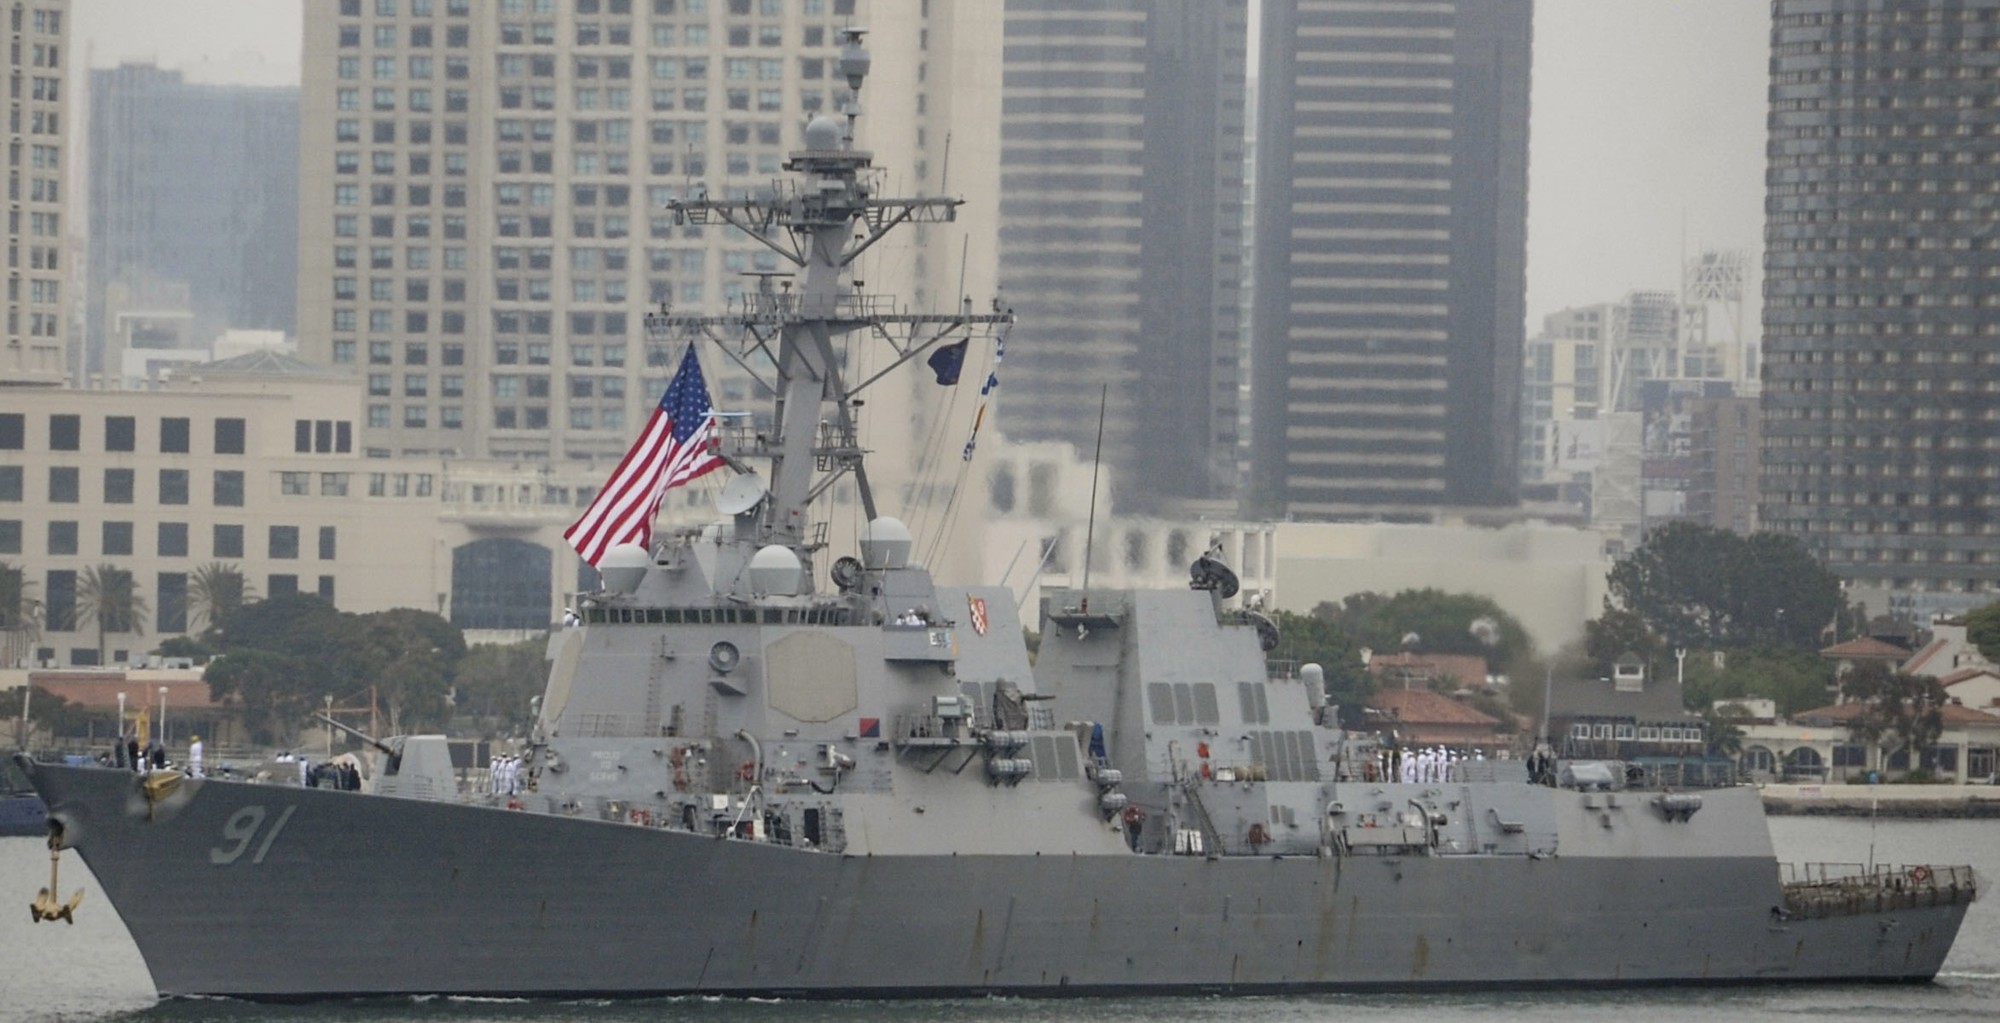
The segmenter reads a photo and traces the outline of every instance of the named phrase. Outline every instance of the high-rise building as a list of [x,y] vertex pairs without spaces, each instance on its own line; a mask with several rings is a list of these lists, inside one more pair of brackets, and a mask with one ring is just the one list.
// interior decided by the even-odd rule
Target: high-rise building
[[2000,145],[2000,0],[1778,0],[1773,4],[1764,303],[1762,526],[1799,537],[1870,603],[1873,612],[1950,610],[1991,601],[2000,577],[2000,305],[2000,241],[1997,237]]
[[1747,397],[1696,398],[1691,407],[1690,460],[1694,463],[1687,495],[1687,516],[1702,525],[1747,534],[1757,529],[1758,473],[1761,427],[1758,399]]
[[1260,53],[1254,362],[1253,499],[1265,513],[1304,518],[1424,516],[1441,506],[1511,505],[1516,493],[1525,282],[1526,179],[1531,3],[1272,0],[1264,6]]
[[1104,399],[1103,459],[1121,485],[1117,504],[1128,511],[1217,495],[1236,482],[1238,396],[1247,10],[1245,0],[1166,4],[1137,0],[1008,0],[1005,7],[1000,274],[1006,302],[1022,317],[1007,357],[1006,432],[1011,439],[1068,441],[1088,460],[1096,444],[1100,398]]
[[67,226],[66,168],[69,162],[69,120],[66,76],[69,62],[70,0],[39,0],[11,5],[5,14],[12,43],[1,56],[12,91],[9,111],[11,208],[7,228],[10,274],[7,285],[4,342],[0,344],[0,385],[61,385],[67,372],[69,269],[73,262],[65,244]]
[[186,320],[187,340],[200,346],[230,328],[292,332],[295,325],[298,246],[298,89],[187,83],[179,72],[131,63],[90,73],[88,322],[85,337],[86,366],[93,372],[116,374],[118,353],[127,345],[148,346],[150,325],[163,316]]
[[[772,186],[811,115],[837,115],[851,95],[833,71],[844,27],[867,26],[876,66],[863,91],[862,138],[895,193],[940,188],[948,124],[971,117],[996,78],[997,57],[981,60],[976,43],[994,39],[998,9],[898,0],[332,0],[306,6],[302,107],[299,329],[303,358],[352,368],[366,378],[362,449],[377,456],[431,453],[518,460],[526,465],[619,457],[663,390],[687,338],[648,338],[640,313],[662,305],[719,313],[791,265],[758,241],[722,224],[676,223],[665,204],[689,193],[747,195]],[[871,249],[854,276],[921,301],[949,300],[960,284],[983,301],[993,293],[989,208],[980,222],[927,226]],[[970,192],[997,181],[995,146],[974,134],[954,146],[951,187]],[[745,352],[743,365],[709,354],[717,408],[737,409],[752,396],[761,353]],[[878,398],[867,410],[888,444],[921,431]]]

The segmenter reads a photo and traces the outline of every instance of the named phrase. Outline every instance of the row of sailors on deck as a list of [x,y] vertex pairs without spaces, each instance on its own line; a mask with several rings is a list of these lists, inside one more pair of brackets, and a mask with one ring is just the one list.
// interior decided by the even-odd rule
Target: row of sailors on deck
[[489,762],[488,795],[501,796],[519,795],[523,790],[520,771],[521,757],[510,755],[502,755]]
[[896,617],[895,624],[901,626],[920,626],[932,624],[931,617],[927,610],[913,608],[904,611]]
[[1484,760],[1483,752],[1469,756],[1440,746],[1428,748],[1411,749],[1391,747],[1378,750],[1373,764],[1368,765],[1374,778],[1414,784],[1426,784],[1446,782],[1454,779],[1454,769],[1460,762],[1470,759]]

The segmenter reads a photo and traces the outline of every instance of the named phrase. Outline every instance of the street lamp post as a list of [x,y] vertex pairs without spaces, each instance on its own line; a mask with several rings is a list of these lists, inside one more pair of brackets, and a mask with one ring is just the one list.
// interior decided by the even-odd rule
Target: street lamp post
[[326,760],[331,761],[333,754],[333,742],[334,738],[331,714],[332,712],[333,698],[330,694],[323,697],[326,708]]
[[117,736],[122,745],[125,735],[124,729],[126,724],[126,719],[125,715],[126,709],[127,694],[122,691],[117,694],[118,708]]
[[1676,647],[1675,652],[1677,671],[1676,681],[1678,687],[1684,683],[1684,662],[1687,652],[1686,647]]
[[166,715],[168,687],[163,685],[158,688],[160,700],[159,733],[159,741],[163,749],[167,743],[167,719]]

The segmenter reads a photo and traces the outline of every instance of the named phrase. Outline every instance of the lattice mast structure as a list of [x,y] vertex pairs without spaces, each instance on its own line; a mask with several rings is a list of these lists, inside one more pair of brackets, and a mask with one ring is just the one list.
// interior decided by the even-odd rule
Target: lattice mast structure
[[[972,313],[968,299],[952,314],[901,310],[890,297],[865,294],[851,275],[855,259],[902,224],[951,223],[962,200],[942,197],[886,198],[874,194],[882,174],[872,166],[872,154],[854,147],[860,89],[871,64],[860,27],[843,31],[843,48],[836,67],[854,95],[843,107],[846,125],[821,115],[805,128],[805,148],[791,153],[784,168],[798,177],[776,182],[765,195],[720,199],[702,193],[668,205],[679,224],[726,223],[764,244],[798,268],[795,285],[791,274],[758,274],[758,287],[729,312],[719,316],[683,315],[664,308],[646,319],[654,337],[703,335],[777,397],[772,432],[724,429],[723,454],[741,472],[750,458],[768,462],[769,492],[755,516],[737,515],[738,539],[792,547],[810,572],[812,554],[825,546],[825,524],[810,522],[809,505],[840,479],[852,474],[866,519],[879,515],[856,428],[864,391],[947,339],[990,336],[1014,319],[1009,312]],[[845,378],[835,340],[860,330],[894,350],[890,364],[866,379],[851,383]]]

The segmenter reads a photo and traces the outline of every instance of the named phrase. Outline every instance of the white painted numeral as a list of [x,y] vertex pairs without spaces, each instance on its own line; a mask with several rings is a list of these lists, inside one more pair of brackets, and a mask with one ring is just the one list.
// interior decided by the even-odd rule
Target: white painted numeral
[[[223,843],[211,848],[209,855],[210,862],[215,865],[227,865],[236,863],[256,839],[267,816],[267,811],[262,805],[251,805],[239,808],[222,827]],[[284,809],[257,845],[252,860],[252,864],[261,864],[273,844],[296,810],[295,804]]]

